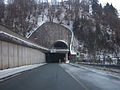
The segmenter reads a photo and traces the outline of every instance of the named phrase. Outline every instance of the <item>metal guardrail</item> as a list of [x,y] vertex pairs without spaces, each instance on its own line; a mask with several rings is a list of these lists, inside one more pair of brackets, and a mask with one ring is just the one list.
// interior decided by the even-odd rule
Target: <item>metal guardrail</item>
[[101,67],[112,68],[120,69],[120,65],[111,65],[107,64],[109,65],[99,64],[94,64],[82,63],[78,62],[78,64],[88,65]]

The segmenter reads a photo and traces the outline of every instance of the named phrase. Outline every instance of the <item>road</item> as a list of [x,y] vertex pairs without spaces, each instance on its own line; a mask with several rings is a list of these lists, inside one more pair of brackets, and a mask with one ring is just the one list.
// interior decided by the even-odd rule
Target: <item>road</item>
[[113,73],[109,73],[105,71],[92,68],[84,67],[86,66],[80,66],[78,67],[77,65],[77,67],[66,64],[61,64],[61,67],[63,67],[65,71],[71,75],[79,84],[85,88],[85,90],[120,90],[120,77],[113,75]]
[[92,71],[88,69],[86,69],[82,67],[75,67],[71,65],[67,64],[46,64],[46,65],[39,67],[35,69],[31,70],[21,73],[21,74],[9,79],[2,82],[0,82],[0,90],[120,90],[120,79],[110,76],[105,75],[95,72]]
[[25,72],[17,76],[15,76],[15,77],[0,83],[0,90],[84,90],[84,88],[77,83],[69,74],[65,72],[63,68],[62,68],[57,64],[48,64],[43,66],[42,66],[38,68],[34,69],[30,71]]

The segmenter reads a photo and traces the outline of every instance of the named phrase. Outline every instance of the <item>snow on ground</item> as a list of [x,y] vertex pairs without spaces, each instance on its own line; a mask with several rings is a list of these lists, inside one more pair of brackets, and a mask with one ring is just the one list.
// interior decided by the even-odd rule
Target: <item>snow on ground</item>
[[[46,22],[50,21],[49,17],[47,16],[49,16],[48,9],[45,9],[43,13],[42,11],[42,14],[38,16],[37,26],[31,30],[31,31],[27,33],[26,37],[29,38],[38,28]],[[73,25],[73,21],[70,21],[70,25],[67,25],[67,22],[69,21],[64,20],[65,14],[65,9],[63,9],[63,11],[60,16],[60,21],[57,21],[59,20],[55,17],[53,17],[53,22],[58,23],[60,23],[62,20],[63,25],[71,30],[72,30]]]
[[37,64],[24,66],[13,68],[2,70],[0,70],[0,79],[13,75],[24,71],[36,68],[40,66],[45,65],[45,63],[41,63],[43,64]]
[[75,66],[78,64],[72,64],[72,66],[68,64],[60,64],[60,66],[64,69],[65,69],[66,72],[75,80],[77,80],[75,81],[79,83],[77,84],[80,84],[83,88],[84,86],[85,90],[120,90],[120,78],[116,76],[114,76],[111,74],[107,74],[107,73],[102,71],[102,70],[100,71],[96,69],[87,67],[85,66],[80,66],[82,65]]
[[88,70],[89,70],[93,72],[98,73],[102,75],[107,75],[119,78],[120,80],[120,70],[118,69],[113,69],[101,67],[98,67],[86,65],[82,65],[74,63],[70,63],[70,65],[82,68]]
[[29,38],[38,28],[46,22],[48,21],[48,19],[44,14],[44,16],[43,18],[41,14],[38,19],[38,23],[36,27],[35,28],[34,27],[32,31],[31,29],[31,31],[27,33],[26,37]]

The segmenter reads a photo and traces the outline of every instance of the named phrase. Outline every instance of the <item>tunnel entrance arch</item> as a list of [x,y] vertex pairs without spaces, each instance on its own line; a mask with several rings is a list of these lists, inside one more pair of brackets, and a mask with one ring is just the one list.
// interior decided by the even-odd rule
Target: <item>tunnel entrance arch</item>
[[53,43],[52,48],[57,49],[68,49],[68,45],[67,42],[66,42],[62,40],[57,40],[57,41]]
[[56,63],[65,62],[68,57],[69,48],[68,44],[64,41],[63,40],[59,40],[53,43],[51,51],[48,53],[47,52],[47,56],[46,59],[47,63]]

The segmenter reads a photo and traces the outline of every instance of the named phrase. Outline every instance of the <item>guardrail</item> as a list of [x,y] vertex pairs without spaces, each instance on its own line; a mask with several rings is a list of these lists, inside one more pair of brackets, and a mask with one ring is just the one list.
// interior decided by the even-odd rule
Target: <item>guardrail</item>
[[109,65],[105,64],[94,64],[82,63],[78,62],[78,64],[88,65],[95,66],[104,67],[109,68],[113,68],[120,69],[120,65],[111,65],[107,64]]

